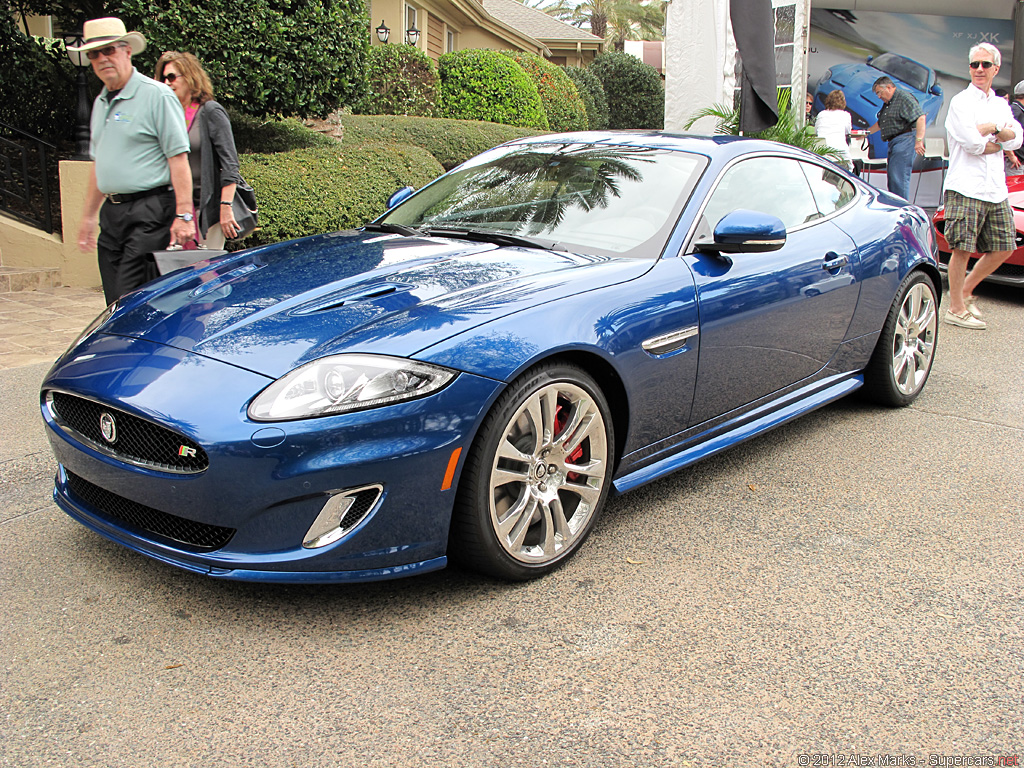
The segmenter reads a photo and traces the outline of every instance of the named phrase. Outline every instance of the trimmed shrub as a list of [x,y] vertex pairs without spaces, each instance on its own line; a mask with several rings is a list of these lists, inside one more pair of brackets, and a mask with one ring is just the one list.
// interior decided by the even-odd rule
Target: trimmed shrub
[[246,247],[360,226],[386,211],[386,199],[398,188],[408,185],[418,188],[437,177],[443,170],[434,158],[421,148],[400,144],[370,143],[346,146],[334,141],[332,146],[320,146],[273,154],[248,154],[240,156],[241,174],[256,190],[260,208],[260,229],[243,242]]
[[148,40],[147,50],[133,58],[140,72],[151,75],[156,61],[163,50],[191,51],[202,61],[211,78],[218,101],[252,115],[323,116],[342,105],[358,102],[365,92],[364,66],[369,46],[367,4],[362,0],[317,0],[308,3],[289,0],[177,0],[163,3],[152,0],[107,0],[103,15],[121,16],[128,28],[142,32]]
[[532,53],[520,51],[504,51],[502,53],[518,63],[531,78],[536,86],[545,110],[551,131],[574,131],[585,130],[588,126],[588,118],[585,105],[573,81],[557,66]]
[[262,119],[240,114],[235,109],[228,109],[237,151],[241,153],[278,153],[320,146],[331,147],[338,143],[335,139],[307,128],[298,120],[291,118],[282,120],[272,119]]
[[439,61],[439,76],[440,80],[438,116],[472,120],[482,120],[510,125],[548,130],[549,125],[537,88],[522,68],[514,61],[495,51],[472,49],[443,54]]
[[601,81],[588,69],[568,65],[564,70],[567,76],[575,83],[586,108],[588,117],[588,127],[592,130],[602,130],[608,128],[609,122],[608,102]]
[[432,61],[427,55],[414,46],[404,45],[371,45],[366,67],[368,95],[352,110],[358,114],[375,115],[406,115],[429,116],[433,115],[438,96],[438,77]]
[[488,149],[511,140],[537,134],[536,130],[486,122],[437,118],[343,115],[341,119],[344,129],[343,144],[361,144],[367,142],[382,142],[408,144],[421,147],[431,153],[440,163],[447,170]]
[[600,80],[607,98],[609,113],[609,129],[661,129],[664,124],[664,88],[657,70],[629,54],[618,52],[610,52],[599,55],[590,66],[590,71]]
[[[63,42],[27,36],[22,33],[10,13],[0,13],[0,58],[7,63],[0,71],[0,121],[4,122],[56,145],[73,139],[77,92],[75,68],[67,57]],[[96,78],[89,74],[92,86],[96,83]],[[91,92],[92,97],[98,89]]]

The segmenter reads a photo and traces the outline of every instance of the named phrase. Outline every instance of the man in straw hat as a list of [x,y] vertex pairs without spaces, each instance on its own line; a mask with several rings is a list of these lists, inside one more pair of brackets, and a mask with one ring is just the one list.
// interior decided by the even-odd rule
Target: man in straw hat
[[127,32],[123,22],[115,17],[85,21],[82,45],[68,49],[85,53],[95,73],[105,86],[93,104],[90,151],[94,162],[78,237],[81,251],[96,249],[105,297],[108,304],[143,284],[156,275],[150,254],[171,244],[184,244],[195,236],[192,208],[192,180],[188,162],[189,142],[182,105],[169,87],[139,73],[132,64],[131,56],[145,50],[146,40],[139,32]]

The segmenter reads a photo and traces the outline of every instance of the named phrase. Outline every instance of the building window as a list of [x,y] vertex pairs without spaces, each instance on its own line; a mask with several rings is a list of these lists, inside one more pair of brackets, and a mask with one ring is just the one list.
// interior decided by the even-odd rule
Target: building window
[[424,37],[423,32],[418,23],[418,9],[410,5],[405,5],[405,27],[402,33],[402,43],[408,43],[407,34],[408,30],[412,29],[416,29],[420,31],[420,40]]
[[448,29],[446,37],[446,53],[450,53],[456,51],[456,33]]

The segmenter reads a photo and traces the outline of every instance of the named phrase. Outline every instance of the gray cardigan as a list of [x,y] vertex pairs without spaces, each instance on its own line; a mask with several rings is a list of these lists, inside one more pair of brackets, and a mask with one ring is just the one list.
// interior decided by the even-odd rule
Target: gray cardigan
[[225,109],[217,102],[212,100],[205,103],[199,111],[201,176],[200,180],[199,229],[204,239],[211,225],[219,223],[221,210],[220,201],[221,191],[224,185],[233,182],[241,187],[246,185],[239,172],[239,162],[229,118]]

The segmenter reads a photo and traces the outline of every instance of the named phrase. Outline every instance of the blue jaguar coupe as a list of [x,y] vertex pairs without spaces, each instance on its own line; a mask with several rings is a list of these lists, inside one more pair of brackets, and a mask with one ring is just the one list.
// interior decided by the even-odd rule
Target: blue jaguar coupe
[[58,466],[54,498],[63,511],[97,533],[161,562],[217,578],[281,582],[359,581],[405,576],[443,568],[450,558],[480,572],[513,581],[537,577],[561,565],[583,545],[609,495],[627,492],[860,389],[876,402],[903,407],[920,395],[934,360],[940,287],[931,222],[921,209],[867,186],[827,161],[789,146],[739,138],[678,136],[652,132],[549,135],[520,140],[485,152],[419,190],[396,192],[385,215],[364,227],[227,254],[165,276],[110,305],[57,361],[41,386],[41,410]]

